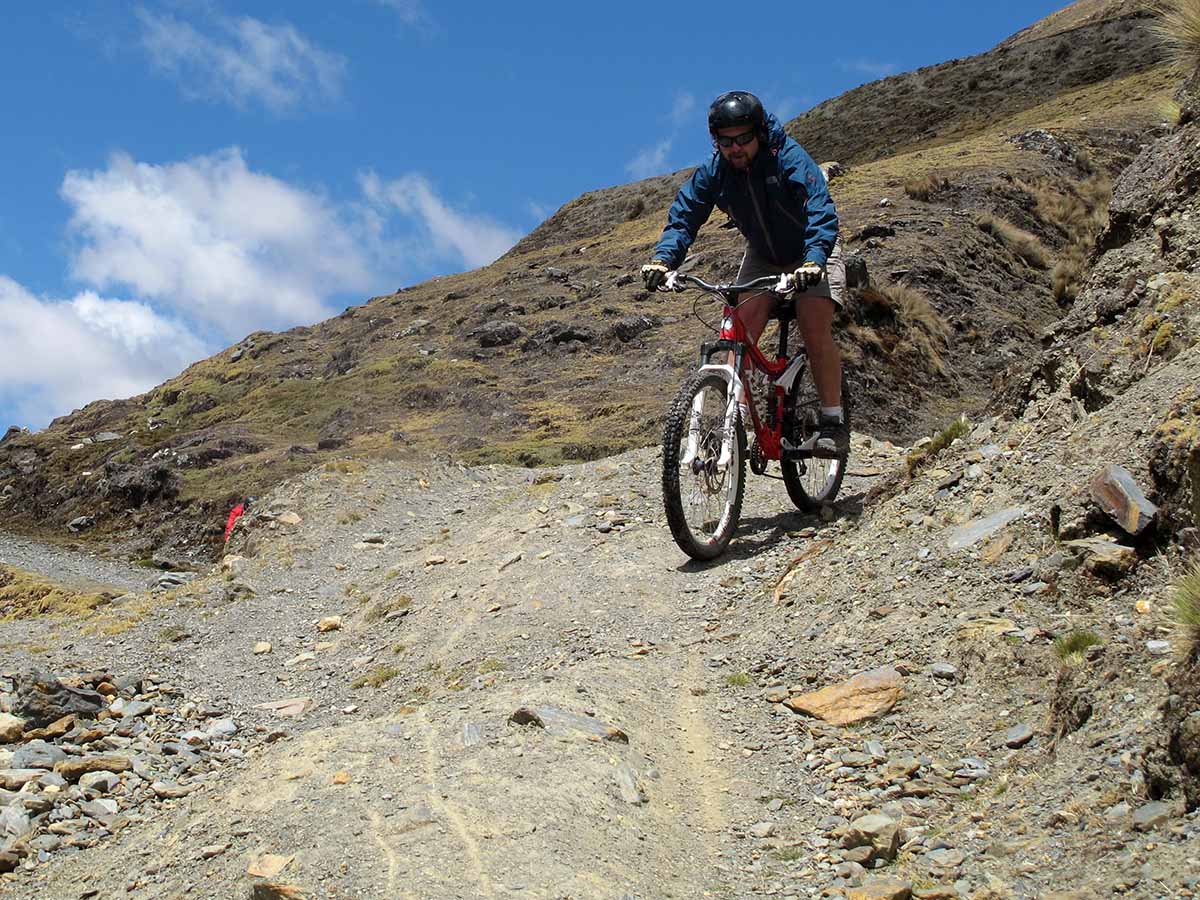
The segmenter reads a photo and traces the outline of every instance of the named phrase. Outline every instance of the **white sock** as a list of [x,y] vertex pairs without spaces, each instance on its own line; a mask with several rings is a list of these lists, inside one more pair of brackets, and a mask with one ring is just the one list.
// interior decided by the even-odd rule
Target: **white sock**
[[821,414],[826,417],[834,418],[839,422],[844,421],[844,414],[843,407],[840,405],[833,407],[821,407]]

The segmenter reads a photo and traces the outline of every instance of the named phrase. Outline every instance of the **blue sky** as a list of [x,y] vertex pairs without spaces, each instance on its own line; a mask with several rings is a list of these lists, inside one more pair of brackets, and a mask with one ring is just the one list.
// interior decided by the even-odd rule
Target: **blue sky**
[[360,0],[233,3],[211,0],[8,4],[0,37],[0,161],[0,431],[14,423],[35,428],[94,399],[133,396],[261,327],[277,330],[317,321],[375,294],[489,262],[563,203],[583,192],[695,164],[709,152],[703,114],[713,95],[733,87],[755,91],[784,119],[868,80],[983,51],[1063,4],[1025,0],[996,4],[860,0],[851,9],[781,3],[767,10],[705,1],[661,7],[616,0],[603,4],[436,2],[432,0]]

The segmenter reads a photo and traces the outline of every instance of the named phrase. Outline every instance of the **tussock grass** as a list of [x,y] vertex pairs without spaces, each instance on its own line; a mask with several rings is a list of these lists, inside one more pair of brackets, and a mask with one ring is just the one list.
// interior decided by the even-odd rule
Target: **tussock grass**
[[[950,329],[924,293],[911,287],[885,282],[869,286],[858,293],[858,298],[865,304],[891,312],[900,328],[899,340],[890,348],[893,354],[914,354],[925,362],[940,375],[944,375],[946,370],[941,351],[948,341]],[[861,328],[855,335],[875,350],[888,346],[874,329]]]
[[1035,269],[1046,269],[1049,265],[1048,256],[1045,248],[1038,238],[1005,220],[989,214],[982,214],[976,220],[976,225],[980,230],[997,238],[1009,251]]
[[364,615],[364,621],[368,623],[378,622],[387,616],[391,612],[407,608],[412,605],[412,598],[405,595],[399,595],[389,599],[380,601],[368,608]]
[[1055,299],[1062,306],[1068,305],[1075,300],[1082,286],[1087,270],[1087,264],[1097,237],[1108,222],[1108,208],[1112,193],[1112,182],[1105,175],[1097,174],[1066,190],[1047,181],[1025,186],[1035,200],[1037,216],[1060,229],[1065,237],[1065,247],[1058,257],[1052,270],[1052,282]]
[[1188,74],[1200,71],[1200,0],[1151,0],[1149,7],[1158,17],[1152,28],[1168,47],[1173,61]]
[[971,424],[965,416],[961,415],[945,428],[931,436],[930,442],[910,452],[906,459],[906,465],[907,471],[910,476],[946,449],[958,438],[966,435],[970,430]]
[[68,616],[81,618],[110,603],[113,597],[111,593],[79,591],[54,583],[35,574],[5,566],[0,566],[0,620],[15,620],[45,616]]
[[751,685],[751,679],[748,673],[740,672],[728,674],[725,679],[725,683],[731,687],[745,687]]
[[949,180],[930,174],[923,176],[916,176],[906,179],[903,186],[904,193],[912,199],[927,203],[936,193],[949,187]]
[[1200,646],[1200,563],[1194,563],[1183,577],[1175,584],[1172,596],[1173,614],[1172,618],[1177,628],[1185,654]]
[[1090,631],[1080,629],[1070,632],[1055,639],[1053,649],[1056,656],[1063,664],[1068,666],[1077,665],[1083,662],[1086,652],[1089,648],[1100,644],[1101,640],[1096,634]]
[[375,688],[380,687],[396,677],[400,674],[400,670],[394,666],[384,665],[377,667],[370,672],[360,676],[352,682],[352,688],[357,689],[367,686]]

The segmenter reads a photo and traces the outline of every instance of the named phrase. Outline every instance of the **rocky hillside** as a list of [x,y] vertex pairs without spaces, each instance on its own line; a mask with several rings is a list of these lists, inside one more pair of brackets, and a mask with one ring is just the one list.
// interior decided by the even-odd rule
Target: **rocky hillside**
[[[1043,349],[1002,375],[992,412],[905,447],[856,433],[844,494],[820,515],[790,513],[778,482],[752,478],[742,526],[727,556],[703,568],[687,563],[669,538],[657,491],[661,462],[654,448],[540,470],[436,461],[345,461],[282,484],[238,525],[221,565],[133,589],[41,595],[35,577],[7,571],[0,585],[0,887],[15,900],[111,896],[296,898],[491,897],[776,897],[917,900],[1196,896],[1200,884],[1200,571],[1195,569],[1200,488],[1200,123],[1174,129],[1137,156],[1117,180],[1097,257],[1065,315],[1039,335]],[[0,561],[63,569],[65,551],[28,542]],[[115,587],[140,577],[108,570]]]
[[[162,560],[210,557],[218,544],[225,513],[235,501],[313,467],[341,467],[347,460],[436,456],[468,462],[506,462],[532,466],[591,459],[657,441],[667,404],[706,329],[690,315],[692,296],[646,296],[633,277],[652,246],[681,173],[584,195],[566,206],[493,265],[370,300],[332,320],[279,334],[257,333],[144,395],[124,401],[98,401],[35,434],[13,433],[0,442],[0,527],[47,537],[119,542],[128,555]],[[1110,181],[1155,135],[1176,80],[1145,33],[1143,14],[1125,5],[1083,0],[1071,7],[1072,29],[1041,38],[1034,32],[989,53],[874,83],[825,104],[787,125],[818,157],[841,162],[845,173],[833,182],[848,251],[864,261],[872,283],[857,290],[839,326],[860,423],[877,437],[908,441],[989,403],[996,377],[1040,350],[1040,334],[1070,306],[1107,202]],[[721,278],[735,271],[739,242],[715,220],[695,246],[701,270]]]
[[[904,446],[858,432],[842,497],[815,516],[790,512],[778,482],[752,478],[741,528],[727,556],[705,567],[686,562],[670,539],[657,492],[661,463],[653,447],[590,462],[529,469],[434,459],[340,460],[277,486],[238,527],[219,566],[155,577],[111,562],[102,574],[111,585],[54,586],[25,571],[79,566],[78,553],[29,541],[0,550],[0,808],[0,888],[12,898],[249,896],[252,900],[423,897],[761,897],[921,900],[1196,896],[1200,889],[1200,174],[1200,123],[1180,117],[1118,173],[1093,253],[1023,356],[997,372],[989,409]],[[1078,144],[1043,134],[1022,137],[1023,152],[1079,168]],[[1200,100],[1200,72],[1176,97],[1180,110]],[[1091,211],[1039,198],[1062,219]],[[897,243],[911,226],[890,220],[895,234],[861,239]],[[1006,241],[992,220],[978,234]]]

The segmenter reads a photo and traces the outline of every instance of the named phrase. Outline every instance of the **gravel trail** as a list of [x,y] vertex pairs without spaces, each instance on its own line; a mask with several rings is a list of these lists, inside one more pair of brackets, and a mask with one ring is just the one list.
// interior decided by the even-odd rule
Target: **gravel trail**
[[144,589],[152,579],[152,573],[144,569],[81,549],[73,549],[47,544],[0,532],[0,564],[12,566],[42,575],[61,583],[70,585],[105,586],[127,591]]

